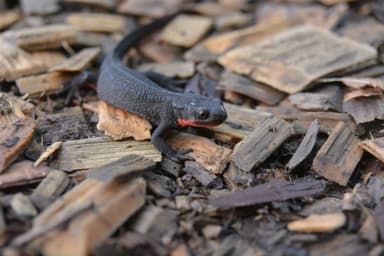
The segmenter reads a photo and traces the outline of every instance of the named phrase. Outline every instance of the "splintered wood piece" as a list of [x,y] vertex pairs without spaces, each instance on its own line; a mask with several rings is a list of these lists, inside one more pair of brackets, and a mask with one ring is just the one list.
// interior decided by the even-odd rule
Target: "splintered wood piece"
[[21,7],[24,14],[29,15],[34,14],[45,15],[53,13],[58,11],[59,7],[58,0],[41,0],[33,1],[25,0],[21,0]]
[[39,181],[43,178],[49,173],[56,169],[46,166],[33,167],[33,162],[25,160],[20,162],[15,163],[8,167],[5,173],[0,174],[0,188],[5,188],[35,183]]
[[344,102],[359,98],[364,97],[366,97],[379,96],[383,94],[383,92],[381,89],[377,88],[366,88],[364,89],[360,89],[351,91],[344,94]]
[[138,69],[143,72],[149,71],[153,71],[154,72],[159,73],[168,77],[187,78],[188,78],[194,75],[195,71],[195,66],[193,62],[189,62],[175,61],[176,62],[164,63],[153,63],[141,65]]
[[117,2],[117,0],[62,0],[62,2],[63,2],[88,5],[106,9],[112,9],[116,6]]
[[274,105],[280,102],[285,96],[285,94],[270,87],[254,81],[242,76],[229,72],[222,72],[219,82],[219,85],[226,90],[236,92],[245,95],[254,99],[270,105]]
[[29,76],[20,78],[16,80],[16,84],[21,94],[27,94],[31,96],[39,96],[43,93],[47,93],[47,94],[55,92],[64,88],[64,83],[71,78],[69,75],[63,73],[56,72],[46,73],[45,74]]
[[292,170],[302,162],[312,151],[315,145],[320,126],[320,122],[318,120],[314,120],[309,127],[303,139],[298,148],[293,155],[289,161],[286,167],[288,171]]
[[9,10],[11,11],[0,12],[0,30],[3,30],[7,28],[19,20],[21,17],[19,10]]
[[12,198],[10,204],[13,211],[19,216],[24,217],[28,217],[35,216],[37,215],[37,211],[30,199],[25,195],[22,193],[16,193]]
[[10,30],[3,33],[2,36],[5,40],[23,49],[32,50],[39,50],[60,48],[64,42],[70,43],[74,41],[76,36],[76,30],[72,27],[68,25],[49,25],[45,26],[31,28],[27,28],[16,30]]
[[365,17],[367,18],[361,20],[357,22],[348,22],[338,31],[342,35],[350,38],[357,41],[377,46],[384,42],[384,25],[372,18]]
[[80,31],[103,32],[111,32],[109,33],[118,32],[124,32],[126,29],[126,21],[124,16],[120,15],[111,14],[91,13],[87,13],[81,12],[83,13],[77,13],[71,14],[67,16],[65,22],[70,25],[74,26],[76,28]]
[[376,138],[368,140],[365,140],[360,143],[360,145],[363,149],[367,151],[383,162],[384,162],[384,137],[379,137],[381,138]]
[[117,10],[118,12],[123,13],[141,16],[147,16],[155,18],[160,18],[168,14],[176,11],[180,6],[183,2],[183,0],[124,0],[118,5]]
[[91,138],[89,139],[84,139],[64,142],[58,156],[58,159],[52,164],[61,170],[76,170],[93,168],[97,168],[112,162],[130,154],[136,154],[144,156],[156,162],[161,162],[161,153],[149,142],[140,142],[132,140],[118,141],[112,141],[106,138]]
[[269,113],[252,109],[242,107],[231,104],[226,103],[225,102],[224,107],[226,109],[228,116],[226,122],[226,123],[230,123],[243,126],[246,127],[254,128],[258,125],[263,122],[267,119],[270,119],[273,115]]
[[80,51],[80,52],[73,56],[67,59],[63,62],[59,64],[52,67],[49,71],[57,71],[74,72],[78,72],[83,70],[88,67],[89,64],[98,56],[100,52],[100,48],[88,48]]
[[289,231],[314,233],[329,232],[333,231],[343,226],[346,222],[346,216],[342,213],[327,213],[329,214],[316,215],[318,214],[311,215],[304,219],[300,220],[296,220],[288,223],[287,227]]
[[212,25],[212,20],[206,17],[194,15],[189,15],[183,14],[179,15],[167,25],[164,29],[161,34],[161,40],[170,44],[178,46],[186,47],[190,47],[197,43],[204,35],[208,32]]
[[33,192],[30,197],[32,201],[40,210],[44,209],[63,193],[68,186],[70,181],[68,176],[63,171],[56,170],[49,173],[37,187]]
[[326,141],[318,152],[313,162],[313,170],[321,176],[325,177],[327,179],[337,183],[342,186],[346,186],[356,166],[362,157],[363,151],[359,146],[360,141],[348,127],[344,122],[339,122],[334,129]]
[[[33,226],[29,233],[45,227],[50,227],[62,220],[67,219],[68,224],[63,228],[56,225],[50,233],[48,229],[35,243],[41,248],[44,254],[48,256],[53,255],[59,256],[70,255],[87,255],[98,245],[115,231],[128,218],[141,208],[145,201],[146,184],[144,179],[139,178],[126,182],[109,182],[105,183],[97,180],[89,179],[86,180],[64,195],[62,199],[55,202],[34,220]],[[74,209],[90,204],[94,205],[74,215]]]
[[343,111],[346,112],[352,116],[356,123],[363,123],[370,122],[376,119],[384,120],[384,103],[383,96],[381,95],[379,96],[357,98],[349,101],[343,102]]
[[11,81],[22,76],[27,75],[33,74],[41,72],[45,70],[45,65],[37,60],[32,58],[29,54],[10,43],[5,41],[0,38],[0,81],[6,80]]
[[104,182],[108,182],[121,177],[125,178],[130,177],[137,176],[138,174],[150,171],[155,167],[156,163],[152,160],[139,155],[132,154],[112,162],[101,167],[90,170],[87,175],[88,178],[96,179],[100,180]]
[[39,157],[34,163],[34,166],[37,167],[44,161],[48,159],[51,156],[58,150],[59,150],[61,146],[63,143],[62,141],[58,141],[49,146]]
[[202,185],[206,187],[213,183],[216,178],[216,176],[212,174],[211,174],[203,169],[196,163],[191,161],[187,161],[185,164],[185,166],[184,171],[189,174],[202,184]]
[[276,118],[270,118],[256,126],[253,132],[236,145],[232,157],[232,162],[239,168],[243,171],[249,172],[256,166],[264,161],[287,139],[291,136],[291,131],[292,127],[289,123],[283,120]]
[[320,111],[335,110],[340,112],[342,109],[342,93],[341,89],[337,86],[327,86],[315,92],[296,93],[292,95],[288,98],[292,104],[293,104],[298,108],[303,110]]
[[206,138],[189,134],[183,133],[178,133],[171,136],[167,141],[174,150],[178,152],[188,151],[190,149],[193,151],[187,154],[187,155],[192,157],[202,168],[214,174],[218,174],[222,173],[230,159],[230,155],[233,151],[229,149],[218,145]]
[[21,153],[31,140],[33,137],[34,132],[35,124],[34,120],[28,118],[26,119],[22,119],[12,124],[4,125],[0,128],[0,173],[4,171],[17,157]]
[[313,81],[321,77],[334,72],[344,70],[353,66],[360,65],[365,65],[377,58],[377,54],[376,49],[367,45],[358,43],[346,38],[341,38],[330,32],[309,26],[299,26],[282,32],[255,44],[237,48],[230,51],[218,59],[218,62],[230,70],[238,73],[247,75],[257,81],[265,83],[279,90],[292,94],[303,90],[309,87]]
[[262,26],[258,25],[225,33],[210,37],[200,43],[190,50],[186,52],[185,57],[187,60],[196,61],[215,61],[218,56],[226,51],[235,47],[243,46],[258,42],[259,41],[266,37],[274,34],[294,24],[274,24],[267,26]]
[[226,209],[231,208],[254,205],[256,204],[267,203],[275,201],[284,201],[289,199],[312,196],[320,193],[324,191],[326,187],[325,183],[322,181],[307,181],[300,180],[292,182],[287,182],[275,181],[259,185],[245,189],[236,191],[227,192],[224,194],[216,197],[212,196],[209,197],[209,203],[217,207]]
[[342,77],[340,78],[325,78],[320,80],[320,82],[327,82],[325,83],[332,82],[341,82],[345,85],[351,88],[356,89],[362,89],[366,87],[380,88],[380,89],[384,91],[384,79],[378,78],[355,77]]
[[148,121],[138,116],[121,109],[115,108],[103,101],[99,101],[98,106],[98,111],[99,121],[97,125],[98,129],[105,132],[105,134],[109,136],[114,140],[119,140],[132,137],[136,140],[143,140],[151,138],[151,133],[150,133],[152,126]]

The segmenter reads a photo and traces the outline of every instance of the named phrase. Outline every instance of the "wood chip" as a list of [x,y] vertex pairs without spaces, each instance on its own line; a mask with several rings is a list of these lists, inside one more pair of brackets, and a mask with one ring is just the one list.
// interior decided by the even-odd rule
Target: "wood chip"
[[192,157],[202,168],[214,174],[218,174],[222,173],[230,159],[230,154],[233,152],[229,149],[218,145],[206,138],[189,134],[183,133],[177,133],[166,140],[174,150],[178,152],[186,151],[190,149],[193,151],[187,154],[187,155]]
[[202,230],[202,232],[205,238],[209,239],[216,238],[219,236],[223,228],[219,225],[206,225]]
[[115,108],[103,101],[99,101],[98,106],[98,111],[99,121],[97,127],[100,130],[104,131],[106,135],[110,136],[114,140],[119,140],[132,137],[136,140],[143,140],[151,138],[151,132],[152,125],[146,120],[136,115],[130,113],[124,110],[119,109]]
[[124,32],[126,29],[126,21],[124,16],[120,15],[111,14],[91,13],[75,13],[67,16],[65,22],[68,24],[73,26],[77,29],[81,31],[102,32],[108,32],[112,33],[115,32]]
[[188,160],[185,164],[185,166],[184,171],[189,174],[202,184],[202,185],[206,187],[213,183],[216,178],[216,176],[212,174],[211,174],[200,167],[197,163],[189,161]]
[[22,193],[16,193],[12,198],[10,204],[12,209],[18,216],[23,217],[32,217],[37,215],[37,211],[30,199]]
[[301,26],[295,28],[289,29],[258,43],[232,50],[220,57],[218,62],[230,70],[242,74],[248,75],[255,80],[262,82],[282,91],[289,93],[295,93],[303,90],[309,87],[312,82],[321,77],[330,73],[342,70],[359,64],[363,65],[374,60],[377,56],[376,50],[366,45],[357,43],[347,38],[341,38],[327,31],[309,26]]
[[222,72],[219,82],[219,85],[226,90],[236,92],[245,95],[254,99],[270,105],[274,105],[280,102],[285,96],[285,94],[278,91],[270,87],[257,82],[251,80],[245,77],[229,72]]
[[62,0],[63,2],[80,4],[94,6],[101,8],[107,9],[111,9],[115,8],[116,4],[117,4],[117,0]]
[[33,60],[37,62],[41,63],[45,66],[45,70],[50,70],[48,69],[63,62],[67,59],[65,55],[62,53],[58,51],[35,51],[37,52],[33,52],[29,53]]
[[250,21],[252,17],[250,15],[239,12],[232,12],[227,14],[223,14],[215,18],[214,21],[215,28],[218,30],[224,30],[226,29],[240,27],[245,25]]
[[186,47],[190,47],[197,43],[204,35],[208,32],[212,25],[212,20],[206,17],[194,15],[189,15],[183,14],[179,15],[167,25],[164,29],[161,34],[161,40],[170,44],[178,46]]
[[19,20],[21,17],[19,10],[11,10],[9,11],[1,12],[0,15],[0,31],[5,29],[7,28]]
[[211,196],[209,198],[209,203],[220,208],[230,208],[246,206],[276,201],[282,201],[294,198],[313,196],[322,192],[325,190],[325,183],[321,181],[305,181],[285,182],[276,181],[267,183],[242,190],[229,192],[223,195],[217,197]]
[[27,50],[40,50],[60,48],[64,42],[72,43],[75,40],[76,32],[74,28],[70,26],[66,25],[49,25],[45,26],[31,28],[27,28],[16,30],[10,30],[5,32],[1,34],[2,38],[14,45]]
[[326,78],[319,80],[322,82],[341,82],[345,85],[351,88],[356,89],[362,89],[366,87],[370,87],[379,88],[384,91],[384,79],[377,78],[357,77],[342,77],[340,78]]
[[302,162],[312,151],[315,145],[320,126],[320,122],[318,120],[314,120],[309,127],[305,135],[298,148],[293,155],[287,164],[286,168],[290,171],[292,170]]
[[180,6],[183,2],[183,0],[124,0],[118,5],[117,10],[118,12],[135,15],[142,16],[147,16],[155,18],[160,18],[168,14],[176,11]]
[[383,162],[384,162],[384,137],[380,137],[382,138],[376,138],[368,140],[365,140],[360,143],[360,145],[363,149],[367,151]]
[[44,15],[53,13],[59,10],[59,5],[58,0],[37,0],[33,1],[25,0],[21,0],[21,7],[24,14],[28,15],[35,14]]
[[352,39],[363,43],[370,44],[375,46],[379,46],[380,44],[384,43],[384,25],[372,18],[366,18],[360,21],[348,23],[342,27],[340,31],[341,35],[348,37]]
[[58,141],[49,146],[40,156],[34,163],[34,167],[38,167],[42,162],[46,160],[51,156],[58,150],[59,150],[61,146],[63,143],[62,141]]
[[41,72],[45,70],[44,64],[32,58],[29,54],[9,43],[5,41],[0,38],[0,81],[6,80],[7,81],[11,81],[22,76],[27,75],[35,74]]
[[88,178],[97,179],[105,182],[114,180],[118,178],[122,178],[126,179],[127,178],[136,176],[145,172],[148,172],[155,168],[156,163],[154,161],[139,155],[132,154],[107,164],[104,166],[90,170],[87,175]]
[[287,226],[289,231],[298,232],[318,233],[327,232],[331,232],[345,225],[346,221],[346,216],[342,213],[327,213],[329,214],[317,215],[311,215],[304,219],[290,222]]
[[356,166],[362,157],[363,151],[359,146],[360,141],[348,127],[345,123],[339,122],[318,152],[313,163],[313,169],[321,176],[342,186],[346,186]]
[[358,98],[349,101],[343,102],[343,112],[346,112],[352,116],[356,123],[365,123],[373,121],[376,119],[384,120],[384,105],[383,96],[377,96]]
[[237,167],[246,172],[250,172],[256,166],[264,161],[287,139],[291,136],[291,125],[285,121],[280,119],[274,118],[270,118],[256,126],[253,132],[236,145],[232,157],[232,161]]
[[383,94],[383,92],[381,89],[375,88],[366,88],[364,89],[360,89],[351,91],[344,94],[344,102],[351,101],[349,100],[357,99],[361,97],[366,97],[379,96]]
[[0,173],[4,171],[17,157],[25,148],[31,140],[34,134],[35,123],[34,120],[27,118],[29,119],[20,120],[15,123],[7,125],[0,127]]
[[161,158],[161,153],[149,142],[140,142],[131,140],[121,141],[112,141],[106,138],[93,138],[89,139],[84,139],[64,142],[58,156],[58,160],[54,161],[53,166],[57,166],[58,169],[63,170],[76,170],[93,168],[97,168],[131,154],[136,154],[144,156],[156,162],[160,162]]
[[57,72],[52,72],[50,73],[45,73],[45,74],[29,76],[20,78],[16,80],[16,84],[21,94],[27,94],[30,96],[40,96],[44,93],[48,94],[64,89],[64,83],[72,77],[66,74]]
[[83,70],[87,68],[94,59],[98,56],[100,52],[100,48],[87,48],[80,51],[80,52],[73,56],[67,59],[63,62],[57,65],[52,67],[49,71],[57,71],[74,72],[78,72]]
[[189,62],[175,61],[176,62],[164,63],[154,63],[141,65],[138,69],[143,72],[149,71],[153,71],[154,72],[159,73],[167,77],[186,78],[192,77],[194,75],[195,71],[195,66],[193,62]]
[[[145,201],[145,195],[146,185],[144,179],[139,178],[128,182],[114,182],[104,183],[100,181],[89,179],[86,180],[66,194],[61,200],[57,201],[49,207],[35,219],[31,232],[35,229],[49,226],[56,221],[65,217],[65,215],[72,215],[68,222],[68,225],[63,229],[58,228],[55,233],[47,232],[37,241],[37,245],[42,249],[44,255],[87,255],[94,248],[115,231],[128,218],[141,208]],[[91,202],[96,209],[86,209],[74,216],[71,213],[76,206],[87,204],[87,202]],[[104,221],[108,219],[108,226]]]

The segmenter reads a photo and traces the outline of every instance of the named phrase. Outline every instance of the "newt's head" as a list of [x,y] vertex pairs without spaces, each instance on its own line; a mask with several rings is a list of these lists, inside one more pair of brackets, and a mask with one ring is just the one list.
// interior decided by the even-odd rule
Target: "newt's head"
[[178,125],[183,127],[187,126],[202,127],[210,127],[218,125],[224,122],[227,118],[227,114],[220,99],[216,98],[214,99],[201,96],[197,96],[193,95],[195,96],[189,98],[187,102],[173,104],[174,111],[176,116],[178,120]]

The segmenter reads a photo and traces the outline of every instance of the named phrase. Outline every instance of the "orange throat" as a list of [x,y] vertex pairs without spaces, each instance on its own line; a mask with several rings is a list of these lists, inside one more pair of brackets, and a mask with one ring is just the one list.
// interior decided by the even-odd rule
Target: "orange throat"
[[215,126],[217,124],[198,124],[193,120],[178,119],[178,122],[179,126],[184,127],[190,126],[197,127],[205,127],[207,128]]

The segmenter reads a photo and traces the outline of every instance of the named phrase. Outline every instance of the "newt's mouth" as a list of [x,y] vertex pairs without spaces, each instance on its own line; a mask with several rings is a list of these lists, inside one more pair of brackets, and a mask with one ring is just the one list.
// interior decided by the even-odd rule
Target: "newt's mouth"
[[179,126],[184,127],[190,126],[197,127],[203,127],[207,128],[211,127],[216,126],[219,124],[217,123],[212,123],[200,124],[195,122],[197,121],[192,120],[178,119],[178,122]]

